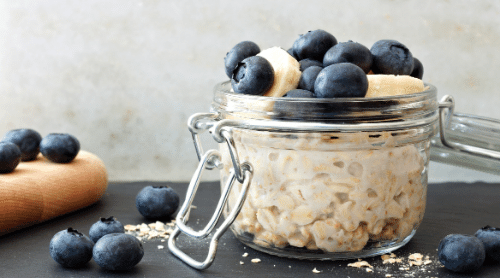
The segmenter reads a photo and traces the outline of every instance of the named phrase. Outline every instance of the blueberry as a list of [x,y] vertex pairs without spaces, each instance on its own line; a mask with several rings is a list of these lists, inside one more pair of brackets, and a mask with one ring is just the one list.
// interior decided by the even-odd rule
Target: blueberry
[[94,244],[89,238],[76,230],[69,227],[67,230],[62,230],[54,235],[50,242],[50,255],[55,261],[65,267],[71,268],[75,268],[83,266],[92,259],[92,251]]
[[371,47],[370,51],[373,57],[372,71],[376,74],[411,75],[413,68],[413,58],[411,53],[407,47],[399,42],[394,40],[379,40]]
[[20,149],[22,154],[21,157],[21,161],[30,161],[36,159],[40,150],[39,144],[42,139],[41,135],[37,131],[30,129],[15,129],[7,132],[2,140],[3,141],[15,143]]
[[89,232],[89,236],[92,240],[93,242],[97,242],[100,238],[107,234],[114,233],[123,233],[125,232],[123,224],[117,220],[112,216],[108,218],[100,218],[100,220],[92,225]]
[[303,72],[308,68],[312,66],[317,66],[322,68],[323,67],[323,63],[319,61],[310,59],[302,59],[304,60],[300,60],[299,65],[300,63],[300,71]]
[[60,163],[69,163],[75,158],[78,153],[80,149],[80,144],[78,140],[73,136],[69,134],[63,133],[51,133],[42,139],[40,143],[40,150],[44,157],[48,159],[53,162]]
[[299,81],[298,88],[298,89],[302,89],[314,92],[314,85],[317,77],[319,73],[324,68],[316,66],[312,66],[308,68],[302,73],[302,74]]
[[224,59],[225,65],[225,71],[228,77],[231,78],[234,70],[238,64],[246,58],[257,55],[260,51],[259,46],[253,42],[249,41],[244,41],[235,45],[226,55]]
[[440,241],[438,249],[438,257],[440,262],[448,269],[455,272],[471,272],[479,269],[485,260],[485,250],[483,244],[478,238],[469,235],[455,234],[450,234]]
[[9,173],[13,171],[18,165],[20,163],[22,154],[19,148],[16,144],[9,142],[0,142],[0,173]]
[[296,39],[293,45],[293,51],[295,55],[299,61],[307,58],[319,61],[323,61],[323,57],[326,52],[338,42],[335,37],[329,33],[323,30],[316,30],[314,31],[310,31]]
[[339,43],[334,46],[327,51],[323,59],[323,67],[326,67],[332,64],[341,63],[352,63],[358,66],[366,73],[367,73],[371,70],[373,58],[371,53],[369,49],[361,44],[355,42],[349,41],[347,42]]
[[141,215],[149,219],[162,219],[171,217],[177,209],[179,205],[179,197],[177,193],[171,188],[167,186],[146,186],[140,191],[136,197],[136,206]]
[[410,75],[411,76],[422,80],[423,74],[424,69],[422,64],[417,58],[413,57],[413,70]]
[[144,254],[144,249],[141,242],[135,237],[131,235],[122,233],[112,233],[104,236],[97,241],[93,249],[92,256],[95,262],[102,268],[107,270],[118,271],[129,270],[140,262]]
[[238,65],[234,70],[231,82],[233,90],[237,93],[255,95],[263,95],[270,89],[274,81],[274,69],[268,60],[259,56],[253,56],[245,59],[241,62]]
[[500,262],[500,228],[496,228],[488,226],[486,226],[476,231],[475,236],[483,243],[487,259],[495,261]]
[[368,87],[368,81],[366,75],[360,67],[350,63],[340,63],[328,66],[321,70],[316,79],[314,86],[314,92],[317,98],[327,98],[350,97],[365,97]]

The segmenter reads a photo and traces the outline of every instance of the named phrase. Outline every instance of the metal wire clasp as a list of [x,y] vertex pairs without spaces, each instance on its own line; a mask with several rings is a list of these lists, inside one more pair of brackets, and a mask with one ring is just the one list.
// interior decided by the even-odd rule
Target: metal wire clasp
[[[219,239],[233,222],[240,211],[246,198],[253,171],[251,164],[247,162],[240,164],[237,156],[235,147],[230,132],[224,132],[224,137],[230,147],[230,152],[233,159],[234,166],[230,171],[230,175],[223,190],[215,211],[212,217],[205,227],[199,231],[195,231],[186,225],[189,218],[190,210],[193,201],[199,186],[202,173],[206,169],[211,169],[215,167],[222,167],[221,156],[220,152],[212,149],[201,155],[203,150],[197,134],[214,125],[210,123],[203,126],[197,125],[200,120],[208,118],[214,119],[217,117],[212,114],[195,114],[189,119],[188,126],[193,135],[196,150],[200,161],[188,187],[185,200],[176,217],[176,226],[169,239],[168,246],[172,253],[184,262],[194,268],[202,270],[208,268],[213,262],[218,244]],[[191,237],[198,238],[205,238],[213,231],[220,218],[227,201],[232,188],[237,179],[242,185],[235,205],[225,220],[215,232],[211,240],[207,257],[203,262],[197,261],[186,254],[175,245],[176,239],[182,232]]]
[[[214,125],[215,121],[220,115],[216,113],[197,113],[188,118],[188,128],[191,133],[197,155],[199,160],[201,161],[201,158],[204,153],[199,136],[200,134],[209,129]],[[221,168],[223,164],[218,160],[211,160],[207,162],[206,169]]]

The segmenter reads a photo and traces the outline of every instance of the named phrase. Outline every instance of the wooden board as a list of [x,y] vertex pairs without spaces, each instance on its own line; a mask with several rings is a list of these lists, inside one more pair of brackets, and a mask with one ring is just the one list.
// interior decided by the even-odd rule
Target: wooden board
[[62,164],[49,161],[40,154],[36,160],[27,162],[21,162],[12,173],[0,174],[0,235],[68,213],[93,204],[103,196],[108,184],[107,172],[103,162],[94,154],[84,151],[80,151],[76,158],[69,163]]

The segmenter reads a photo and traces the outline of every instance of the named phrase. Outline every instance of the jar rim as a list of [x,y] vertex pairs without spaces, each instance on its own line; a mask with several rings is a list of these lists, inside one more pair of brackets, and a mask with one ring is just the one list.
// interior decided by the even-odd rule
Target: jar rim
[[437,88],[431,84],[424,83],[426,89],[419,93],[391,96],[367,98],[292,98],[260,96],[237,94],[232,92],[230,80],[215,85],[212,109],[219,113],[222,118],[256,119],[290,121],[337,123],[372,123],[388,121],[415,120],[435,116],[438,107],[437,96]]
[[231,80],[218,83],[214,88],[214,91],[232,95],[239,98],[239,97],[247,99],[256,99],[272,101],[280,100],[287,101],[296,101],[298,100],[306,102],[376,102],[376,101],[392,99],[394,100],[412,98],[421,96],[425,96],[437,92],[437,88],[433,85],[423,81],[425,90],[421,92],[410,94],[404,94],[392,96],[370,97],[369,98],[363,97],[339,98],[289,98],[266,96],[254,95],[242,94],[238,94],[232,91],[231,84]]

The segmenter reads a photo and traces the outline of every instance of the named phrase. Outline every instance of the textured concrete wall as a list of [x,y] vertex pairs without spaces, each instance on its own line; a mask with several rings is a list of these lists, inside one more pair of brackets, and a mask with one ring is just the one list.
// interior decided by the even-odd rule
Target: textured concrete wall
[[[45,135],[51,132],[68,132],[78,137],[83,148],[100,156],[107,166],[112,180],[189,180],[197,162],[186,123],[190,114],[208,111],[213,87],[218,82],[226,80],[223,67],[223,57],[233,45],[243,40],[252,40],[264,48],[275,46],[290,47],[299,34],[316,29],[328,30],[340,41],[355,40],[369,47],[378,39],[396,39],[407,45],[415,56],[423,62],[425,69],[424,80],[438,86],[440,96],[451,93],[457,100],[456,111],[500,118],[498,90],[500,80],[496,75],[500,65],[500,1],[437,1],[425,0],[405,1],[371,0],[355,1],[266,1],[262,0],[234,1],[115,1],[60,1],[0,0],[0,134],[14,128],[31,127]],[[212,173],[209,178],[216,178],[218,173]]]

